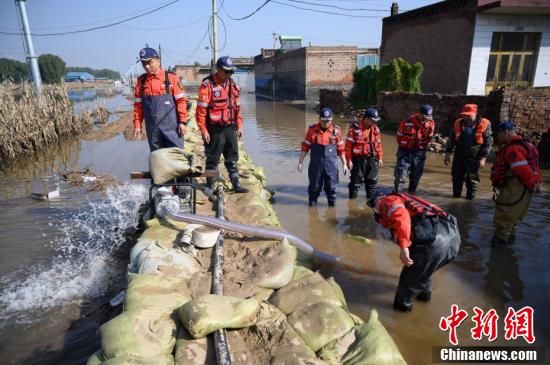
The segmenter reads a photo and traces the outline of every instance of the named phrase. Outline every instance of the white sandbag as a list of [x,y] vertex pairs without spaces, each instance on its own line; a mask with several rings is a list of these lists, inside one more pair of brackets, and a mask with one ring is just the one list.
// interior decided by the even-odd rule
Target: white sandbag
[[178,331],[175,348],[175,356],[174,354],[175,365],[217,365],[217,362],[213,338],[213,336],[194,339],[182,325]]
[[143,239],[139,239],[136,243],[132,248],[130,252],[130,263],[135,261],[136,258],[141,252],[152,244],[156,243],[155,242],[154,240]]
[[275,355],[271,358],[270,365],[329,365],[329,363],[323,361],[307,353],[297,352],[290,352],[286,353],[279,353]]
[[355,328],[354,328],[343,336],[331,342],[324,346],[318,351],[317,356],[321,359],[325,361],[330,364],[341,364],[342,359],[347,352],[349,348],[356,340]]
[[326,280],[318,273],[304,276],[297,280],[291,282],[274,293],[268,301],[277,307],[284,313],[288,315],[301,308],[321,302],[326,302],[340,306],[345,306],[345,300],[342,291],[332,278]]
[[248,327],[255,323],[260,304],[256,298],[243,299],[234,297],[209,294],[200,298],[190,301],[178,309],[178,317],[189,333],[195,338],[201,338],[219,329],[224,328],[231,329]]
[[106,359],[128,356],[140,358],[147,358],[160,357],[171,354],[175,344],[176,330],[176,322],[168,316],[154,309],[144,308],[138,310],[126,311],[104,324],[100,327],[102,350]]
[[124,310],[129,311],[138,310],[142,308],[153,308],[165,313],[171,314],[176,309],[191,300],[191,294],[186,282],[182,278],[175,277],[152,275],[129,274],[129,282],[124,301]]
[[278,253],[272,257],[269,257],[269,263],[266,265],[259,265],[254,268],[251,278],[251,281],[256,282],[258,286],[271,289],[278,289],[288,284],[292,278],[294,273],[295,264],[297,256],[297,249],[285,239],[280,243]]
[[165,355],[161,356],[157,356],[152,358],[142,358],[130,356],[126,356],[110,359],[102,363],[101,365],[174,365],[174,359],[172,355]]
[[379,320],[377,310],[372,309],[367,322],[355,328],[355,335],[357,339],[353,345],[352,344],[342,361],[344,365],[378,364],[381,365],[405,365],[406,363],[392,338]]
[[177,276],[183,278],[189,278],[195,273],[201,270],[201,266],[193,256],[185,253],[177,249],[170,249],[162,246],[155,242],[148,246],[139,253],[129,265],[129,272],[140,274],[160,275]]
[[203,167],[195,164],[195,159],[194,154],[188,152],[180,148],[173,147],[171,148],[162,148],[151,152],[149,162],[149,170],[155,184],[164,184],[177,177],[187,175],[193,173],[203,173]]
[[316,352],[324,346],[346,334],[354,327],[355,323],[346,310],[339,306],[324,302],[319,302],[296,311],[288,316],[288,321],[297,333],[312,350]]

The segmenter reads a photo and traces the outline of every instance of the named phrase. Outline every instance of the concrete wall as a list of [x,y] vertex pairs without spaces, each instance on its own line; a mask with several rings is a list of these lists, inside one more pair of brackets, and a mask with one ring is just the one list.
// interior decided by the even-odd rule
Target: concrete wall
[[477,0],[450,0],[425,9],[421,8],[395,16],[384,18],[383,23],[381,51],[381,65],[395,58],[401,57],[411,63],[421,62],[424,68],[421,80],[422,91],[428,93],[435,92],[447,94],[461,94],[466,93],[471,50],[475,25],[476,8]]
[[477,16],[474,37],[467,91],[467,94],[476,95],[484,95],[491,43],[493,32],[542,32],[540,48],[537,61],[533,83],[534,87],[550,86],[550,15],[517,15],[479,13]]

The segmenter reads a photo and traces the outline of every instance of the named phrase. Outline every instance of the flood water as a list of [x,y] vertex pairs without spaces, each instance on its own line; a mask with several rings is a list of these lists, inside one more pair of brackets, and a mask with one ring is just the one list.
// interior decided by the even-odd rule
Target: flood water
[[[401,266],[396,244],[376,240],[376,226],[366,202],[364,189],[357,200],[347,201],[347,177],[341,176],[336,207],[329,209],[323,195],[317,208],[307,207],[307,174],[296,171],[300,145],[308,125],[316,121],[316,114],[305,107],[256,100],[253,95],[242,95],[245,124],[244,146],[257,165],[264,167],[270,188],[276,192],[274,207],[284,228],[300,236],[324,251],[343,256],[343,262],[366,271],[362,274],[336,268],[323,273],[334,276],[343,287],[350,309],[364,319],[375,308],[409,364],[430,364],[432,346],[448,345],[447,335],[438,329],[439,318],[450,315],[451,304],[455,304],[472,314],[474,305],[486,310],[494,308],[500,316],[498,340],[490,344],[508,344],[503,339],[503,322],[506,307],[520,308],[529,304],[535,309],[536,346],[547,346],[550,342],[550,308],[547,304],[550,276],[548,272],[550,233],[550,195],[546,193],[534,199],[528,214],[518,231],[518,242],[511,247],[491,249],[493,203],[487,169],[483,172],[479,198],[472,202],[451,198],[450,168],[444,166],[441,155],[429,154],[418,194],[446,208],[458,218],[462,240],[461,252],[455,261],[434,275],[433,296],[431,303],[417,303],[412,313],[405,314],[394,312],[391,306]],[[137,225],[137,207],[146,197],[146,188],[138,184],[125,184],[106,193],[88,193],[84,188],[71,186],[60,179],[59,173],[86,167],[97,173],[109,173],[126,183],[130,171],[147,169],[148,149],[145,142],[127,142],[122,135],[107,141],[79,141],[65,142],[30,161],[3,174],[0,181],[0,350],[2,364],[84,364],[88,356],[99,347],[98,326],[113,313],[105,313],[105,304],[120,288],[124,270],[124,248],[128,240],[128,229]],[[383,135],[385,165],[380,174],[380,186],[392,186],[396,145],[394,136]],[[29,197],[33,190],[54,188],[58,184],[62,198],[49,201],[36,201]],[[474,344],[469,335],[472,322],[469,318],[458,331],[461,344]],[[129,108],[129,102],[122,97],[106,99],[109,108]],[[366,237],[369,241],[358,240],[356,236]],[[525,344],[521,339],[511,344]],[[476,344],[489,345],[486,340]]]

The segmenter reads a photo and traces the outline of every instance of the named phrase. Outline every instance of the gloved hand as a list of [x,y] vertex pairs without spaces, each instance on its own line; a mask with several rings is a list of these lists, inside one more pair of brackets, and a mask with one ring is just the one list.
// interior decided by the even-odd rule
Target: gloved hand
[[301,174],[303,170],[303,162],[299,162],[298,166],[298,170]]

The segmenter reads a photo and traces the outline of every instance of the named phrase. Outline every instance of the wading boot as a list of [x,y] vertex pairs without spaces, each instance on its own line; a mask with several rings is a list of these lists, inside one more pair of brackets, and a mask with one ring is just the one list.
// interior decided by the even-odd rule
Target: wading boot
[[335,205],[335,201],[333,200],[329,200],[328,202],[328,206],[330,207],[334,207]]
[[507,243],[507,241],[499,238],[495,236],[494,235],[491,241],[491,245],[494,247],[501,247],[506,245]]
[[317,200],[309,199],[309,205],[310,207],[314,207],[317,206]]
[[474,191],[470,189],[468,189],[466,195],[465,199],[466,198],[468,200],[474,200],[475,198],[475,191]]
[[413,304],[407,304],[394,300],[393,306],[395,310],[397,310],[403,312],[408,312],[412,311],[413,307]]
[[358,196],[358,188],[354,186],[349,188],[349,199],[356,199]]
[[233,186],[233,191],[236,193],[247,193],[250,191],[247,189],[240,185],[240,182],[238,176],[232,176],[231,178],[231,182]]
[[426,291],[424,292],[420,292],[422,293],[418,294],[417,299],[424,302],[429,302],[431,299],[431,291]]
[[453,198],[460,198],[462,194],[462,182],[458,183],[453,181]]
[[394,184],[394,188],[392,192],[392,193],[396,194],[399,193],[399,182],[395,182]]
[[417,189],[418,183],[419,182],[415,182],[411,181],[409,183],[408,189],[408,193],[413,194],[415,194]]

